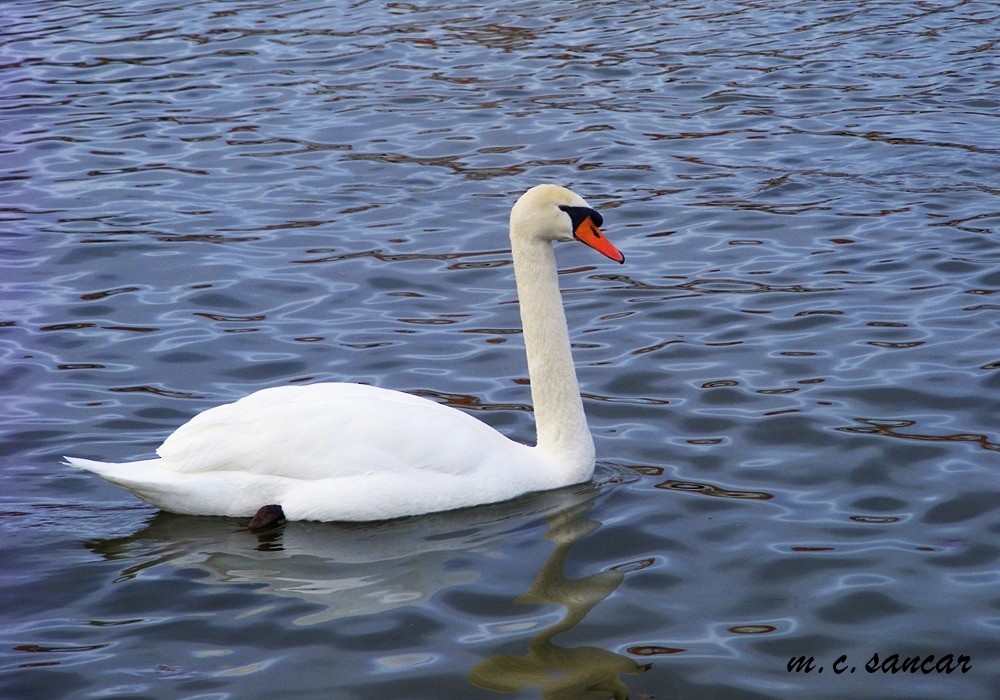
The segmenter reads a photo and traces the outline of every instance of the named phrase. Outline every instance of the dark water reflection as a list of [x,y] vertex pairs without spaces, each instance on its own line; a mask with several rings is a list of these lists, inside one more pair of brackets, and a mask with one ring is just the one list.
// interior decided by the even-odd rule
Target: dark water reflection
[[[643,697],[993,697],[998,678],[998,506],[1000,142],[996,3],[959,0],[929,3],[679,2],[444,4],[311,0],[201,3],[13,0],[0,5],[0,364],[1,696],[235,698],[281,693],[297,697],[497,697],[496,690]],[[604,474],[636,476],[616,487],[523,501],[495,510],[358,529],[294,524],[268,542],[246,537],[233,522],[163,517],[116,489],[58,465],[63,453],[120,460],[145,456],[176,426],[200,410],[270,385],[349,379],[415,392],[465,409],[520,440],[533,439],[504,219],[515,194],[544,179],[570,184],[599,208],[629,264],[612,270],[579,246],[559,249],[562,280],[584,396]],[[867,674],[862,665],[872,655],[971,654],[969,674]],[[789,674],[787,661],[813,655],[826,673]],[[855,674],[830,672],[841,653],[859,668]]]

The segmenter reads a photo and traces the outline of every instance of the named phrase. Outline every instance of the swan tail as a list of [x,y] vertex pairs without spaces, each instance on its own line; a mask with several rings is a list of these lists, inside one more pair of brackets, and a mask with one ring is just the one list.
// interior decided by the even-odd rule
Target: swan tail
[[127,488],[129,483],[144,481],[140,476],[145,470],[158,464],[161,459],[153,459],[122,463],[112,463],[67,456],[63,458],[67,465],[80,469],[98,474],[107,480]]
[[65,463],[72,467],[91,472],[118,486],[123,488],[142,499],[156,506],[175,512],[184,512],[172,502],[183,496],[171,482],[170,475],[164,473],[162,459],[157,458],[121,463],[114,463],[71,457],[64,457]]
[[175,513],[198,515],[214,515],[240,517],[253,515],[262,505],[279,502],[285,480],[272,478],[241,472],[216,472],[191,475],[172,468],[170,463],[161,458],[122,463],[111,463],[64,456],[65,463],[73,467],[94,473],[156,507]]

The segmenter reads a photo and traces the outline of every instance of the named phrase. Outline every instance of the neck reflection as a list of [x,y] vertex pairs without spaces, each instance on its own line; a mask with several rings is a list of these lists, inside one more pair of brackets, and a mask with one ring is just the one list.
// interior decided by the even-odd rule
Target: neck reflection
[[475,686],[500,692],[539,690],[545,700],[626,699],[630,691],[620,678],[621,674],[638,674],[648,669],[625,656],[592,646],[568,647],[560,646],[553,641],[554,636],[573,628],[600,602],[609,596],[622,581],[624,574],[613,570],[602,571],[580,579],[567,579],[564,571],[570,547],[598,527],[598,523],[583,517],[591,504],[582,502],[546,517],[549,527],[546,538],[557,544],[528,591],[514,601],[526,605],[557,605],[566,609],[566,615],[556,623],[539,631],[530,639],[525,655],[496,655],[489,657],[472,669],[469,678]]

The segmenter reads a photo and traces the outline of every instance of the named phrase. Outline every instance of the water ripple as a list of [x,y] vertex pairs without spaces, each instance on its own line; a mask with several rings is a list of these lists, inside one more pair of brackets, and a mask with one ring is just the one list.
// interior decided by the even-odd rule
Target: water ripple
[[[57,686],[74,695],[227,696],[282,691],[293,696],[494,697],[493,689],[538,689],[553,669],[607,696],[845,697],[991,697],[996,686],[997,430],[1000,187],[995,4],[960,0],[938,3],[667,2],[458,4],[285,2],[203,3],[14,0],[3,4],[0,171],[0,306],[2,509],[5,618],[0,695],[29,698]],[[523,441],[534,439],[505,220],[513,196],[546,179],[572,185],[600,210],[629,264],[613,271],[579,247],[560,248],[561,277],[581,382],[607,488],[584,513],[529,498],[483,520],[423,519],[363,531],[293,526],[273,540],[247,540],[239,522],[161,517],[118,490],[58,465],[68,451],[112,460],[148,456],[168,432],[198,411],[268,385],[348,379],[404,389],[465,410]],[[788,674],[787,660],[806,654],[829,665],[842,653],[860,667],[872,655],[972,654],[972,672],[952,675]],[[370,561],[349,563],[329,553],[367,549]],[[409,552],[373,551],[391,543],[390,530]],[[333,608],[366,612],[340,622]]]

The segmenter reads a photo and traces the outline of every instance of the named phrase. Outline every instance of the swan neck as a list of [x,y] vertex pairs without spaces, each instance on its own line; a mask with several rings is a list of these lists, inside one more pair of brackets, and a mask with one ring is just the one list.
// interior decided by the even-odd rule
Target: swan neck
[[511,232],[513,258],[537,433],[537,448],[556,461],[566,473],[567,484],[585,480],[592,474],[594,463],[594,445],[586,420],[573,361],[568,330],[559,287],[557,266],[552,245],[549,241],[525,234],[512,223]]

